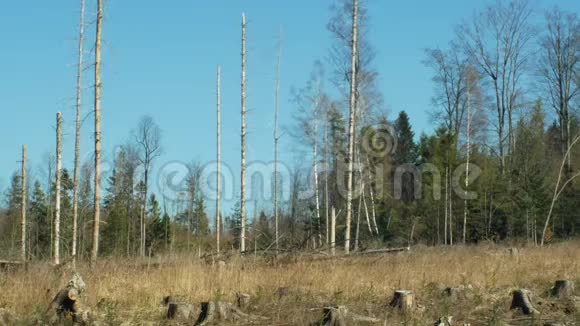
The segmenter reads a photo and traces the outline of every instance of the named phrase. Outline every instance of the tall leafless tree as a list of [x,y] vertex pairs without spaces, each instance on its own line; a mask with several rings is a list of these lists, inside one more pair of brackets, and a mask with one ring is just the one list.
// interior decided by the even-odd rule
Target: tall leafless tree
[[221,170],[220,172],[221,164],[221,112],[220,114],[221,106],[221,102],[220,81],[221,83],[220,74],[220,65],[217,66],[216,105],[217,116],[216,118],[217,124],[217,163],[216,186],[216,214],[215,218],[216,236],[216,244],[217,252],[219,255],[220,249],[221,218],[221,203],[220,199],[221,191]]
[[246,200],[245,195],[245,189],[246,183],[245,179],[246,175],[246,163],[245,161],[246,153],[245,149],[246,145],[246,71],[246,23],[245,14],[242,14],[242,22],[241,26],[242,32],[242,37],[241,41],[242,45],[241,56],[241,178],[240,213],[241,217],[240,244],[240,251],[245,252],[246,210],[245,204]]
[[60,227],[61,205],[61,185],[62,149],[62,116],[60,112],[58,112],[56,122],[57,120],[56,141],[56,168],[55,173],[56,177],[55,188],[55,203],[54,232],[54,244],[53,242],[54,259],[53,261],[55,265],[60,265]]
[[350,234],[352,214],[352,199],[353,175],[354,145],[354,140],[356,107],[356,90],[357,48],[357,29],[358,7],[358,0],[353,0],[352,17],[352,43],[350,89],[349,112],[348,144],[347,165],[348,163],[347,179],[347,194],[346,217],[345,242],[345,252],[347,255],[350,251]]
[[482,76],[486,76],[493,88],[494,106],[497,122],[498,151],[502,173],[506,171],[506,160],[510,155],[515,145],[515,140],[513,130],[513,121],[516,110],[523,102],[521,87],[521,81],[529,56],[528,46],[534,35],[533,30],[529,22],[532,10],[529,0],[511,0],[509,1],[498,1],[493,5],[488,6],[484,11],[476,14],[472,20],[464,22],[458,29],[458,35],[460,42],[468,57]]
[[143,169],[142,192],[140,212],[140,252],[141,256],[145,256],[146,252],[146,210],[149,186],[149,181],[152,165],[156,159],[160,156],[162,151],[161,144],[161,131],[151,116],[143,116],[140,120],[136,129],[134,132],[134,138],[139,150],[138,155],[138,159],[140,164]]
[[26,145],[22,145],[22,149],[21,182],[21,259],[23,262],[26,261],[26,241],[27,237],[26,222],[26,207],[27,191],[26,184],[27,180],[26,161]]
[[78,191],[80,163],[80,146],[81,108],[82,82],[83,58],[84,34],[84,18],[85,0],[80,0],[80,12],[79,37],[77,71],[76,90],[76,117],[75,140],[75,155],[74,164],[73,187],[73,228],[72,251],[72,257],[74,263],[77,255],[78,227]]
[[103,9],[103,0],[97,0],[97,16],[96,27],[95,50],[94,91],[94,103],[95,125],[95,155],[94,192],[94,207],[93,230],[93,237],[91,253],[91,263],[93,267],[97,260],[99,244],[100,206],[101,176],[101,168],[100,164],[101,156],[101,41],[102,31]]
[[[580,23],[576,14],[566,14],[556,7],[550,11],[546,12],[546,34],[541,38],[540,77],[547,94],[549,102],[557,114],[561,133],[561,151],[563,156],[571,145],[570,128],[571,115],[570,105],[579,92],[577,81],[577,74],[578,60],[580,53]],[[571,154],[567,160],[567,169],[571,170]]]

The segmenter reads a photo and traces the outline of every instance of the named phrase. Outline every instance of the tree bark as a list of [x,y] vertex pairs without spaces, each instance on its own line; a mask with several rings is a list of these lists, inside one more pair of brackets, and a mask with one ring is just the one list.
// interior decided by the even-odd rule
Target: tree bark
[[56,139],[57,143],[56,156],[56,169],[55,174],[56,174],[55,197],[55,206],[54,229],[54,264],[59,266],[60,262],[60,212],[61,214],[60,205],[61,177],[61,162],[62,146],[61,142],[62,124],[62,116],[59,111],[57,114],[57,132]]
[[521,290],[516,290],[512,292],[513,297],[511,305],[509,310],[518,309],[525,315],[529,315],[540,314],[533,306],[531,302],[530,295],[529,291],[520,289]]
[[347,164],[348,162],[347,179],[347,193],[346,216],[345,243],[345,253],[350,254],[350,236],[352,213],[352,197],[353,175],[354,142],[354,129],[356,109],[356,73],[357,69],[356,64],[358,56],[357,53],[357,41],[358,5],[358,0],[353,0],[352,19],[351,67],[350,91],[349,110],[348,151]]
[[81,137],[80,133],[81,121],[81,105],[82,83],[84,33],[84,16],[85,0],[81,0],[80,5],[79,43],[78,48],[77,76],[76,87],[76,115],[75,138],[75,153],[73,179],[73,228],[72,251],[72,255],[73,263],[75,263],[77,254],[78,223],[78,190],[80,162],[80,145]]
[[91,263],[93,267],[96,262],[98,254],[99,242],[100,204],[101,178],[101,168],[100,164],[101,154],[101,80],[100,76],[101,70],[101,40],[102,30],[103,8],[103,0],[97,0],[97,15],[96,28],[95,49],[94,94],[95,128],[95,164],[94,187],[94,208],[93,231],[93,237],[91,253]]

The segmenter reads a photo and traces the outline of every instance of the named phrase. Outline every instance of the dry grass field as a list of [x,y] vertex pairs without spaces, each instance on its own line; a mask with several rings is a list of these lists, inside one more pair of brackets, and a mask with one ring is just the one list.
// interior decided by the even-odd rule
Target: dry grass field
[[[179,296],[183,300],[197,305],[201,302],[214,300],[234,302],[236,291],[251,295],[250,304],[243,311],[257,318],[241,319],[232,322],[220,321],[219,324],[254,325],[311,325],[322,319],[324,306],[343,305],[356,314],[380,319],[379,325],[433,325],[440,316],[453,316],[453,325],[580,325],[579,291],[570,299],[553,299],[548,292],[556,279],[569,279],[580,285],[580,242],[553,245],[546,248],[520,248],[515,256],[505,247],[486,245],[470,247],[437,248],[417,247],[410,251],[380,255],[326,259],[322,256],[286,257],[275,260],[251,256],[230,258],[219,264],[188,257],[155,258],[147,262],[102,260],[93,271],[81,263],[77,269],[88,285],[80,300],[84,309],[90,310],[91,324],[106,325],[159,325],[194,324],[195,319],[166,321],[164,317],[167,309],[160,304],[166,295]],[[67,267],[56,268],[41,264],[31,264],[27,271],[0,271],[0,324],[14,325],[45,324],[50,323],[44,314],[55,293],[66,284],[73,272]],[[541,314],[532,319],[516,311],[510,311],[511,293],[516,288],[529,289],[533,295],[532,301]],[[412,312],[402,313],[388,306],[394,291],[400,289],[413,290],[416,303]],[[458,297],[449,297],[444,294],[445,287],[465,287]]]

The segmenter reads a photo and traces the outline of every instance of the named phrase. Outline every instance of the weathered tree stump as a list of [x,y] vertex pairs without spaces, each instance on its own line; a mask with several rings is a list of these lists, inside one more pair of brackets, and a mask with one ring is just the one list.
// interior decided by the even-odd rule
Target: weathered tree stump
[[559,298],[567,298],[572,296],[574,291],[574,283],[573,281],[565,280],[557,280],[551,290],[551,296]]
[[325,307],[323,310],[324,315],[322,320],[320,324],[322,326],[347,326],[347,317],[348,311],[345,306],[337,306],[335,307]]
[[389,306],[400,309],[403,312],[409,312],[413,309],[414,305],[414,296],[411,291],[405,290],[396,290]]
[[530,292],[523,289],[519,289],[512,292],[513,297],[511,305],[510,310],[516,309],[520,310],[523,314],[528,315],[532,315],[537,314],[540,312],[534,308],[531,301],[530,296]]
[[435,322],[434,326],[452,326],[452,321],[453,317],[451,316],[443,316],[445,317],[441,317]]
[[239,292],[237,293],[236,294],[236,303],[237,307],[241,309],[245,309],[249,306],[251,297],[249,294]]
[[86,285],[79,274],[75,273],[65,288],[61,289],[56,295],[47,309],[46,313],[55,312],[58,319],[62,319],[71,318],[75,322],[81,322],[87,314],[82,312],[79,305],[80,305],[79,300],[81,293],[84,292]]
[[510,248],[509,247],[508,252],[511,256],[519,256],[519,252],[518,248]]
[[194,320],[199,314],[199,310],[196,305],[191,304],[186,302],[182,298],[169,296],[163,298],[163,305],[167,307],[166,319],[171,320]]
[[355,313],[350,312],[345,306],[331,306],[323,308],[323,318],[318,324],[322,326],[343,326],[361,323],[382,323],[382,320],[371,317],[362,316]]

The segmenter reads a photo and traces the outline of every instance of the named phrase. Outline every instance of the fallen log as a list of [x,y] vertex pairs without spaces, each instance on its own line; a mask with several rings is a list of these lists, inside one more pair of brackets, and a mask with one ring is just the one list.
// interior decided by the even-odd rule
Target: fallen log
[[20,261],[16,261],[0,260],[0,270],[7,270],[24,268],[26,265],[24,262]]
[[530,292],[523,289],[513,290],[512,296],[513,294],[512,302],[510,307],[510,311],[515,309],[520,310],[523,314],[528,315],[532,315],[539,314],[539,311],[534,308],[532,304],[532,301],[530,297]]
[[574,283],[573,281],[565,280],[557,280],[552,288],[550,292],[551,296],[559,298],[567,298],[572,296],[574,292]]

